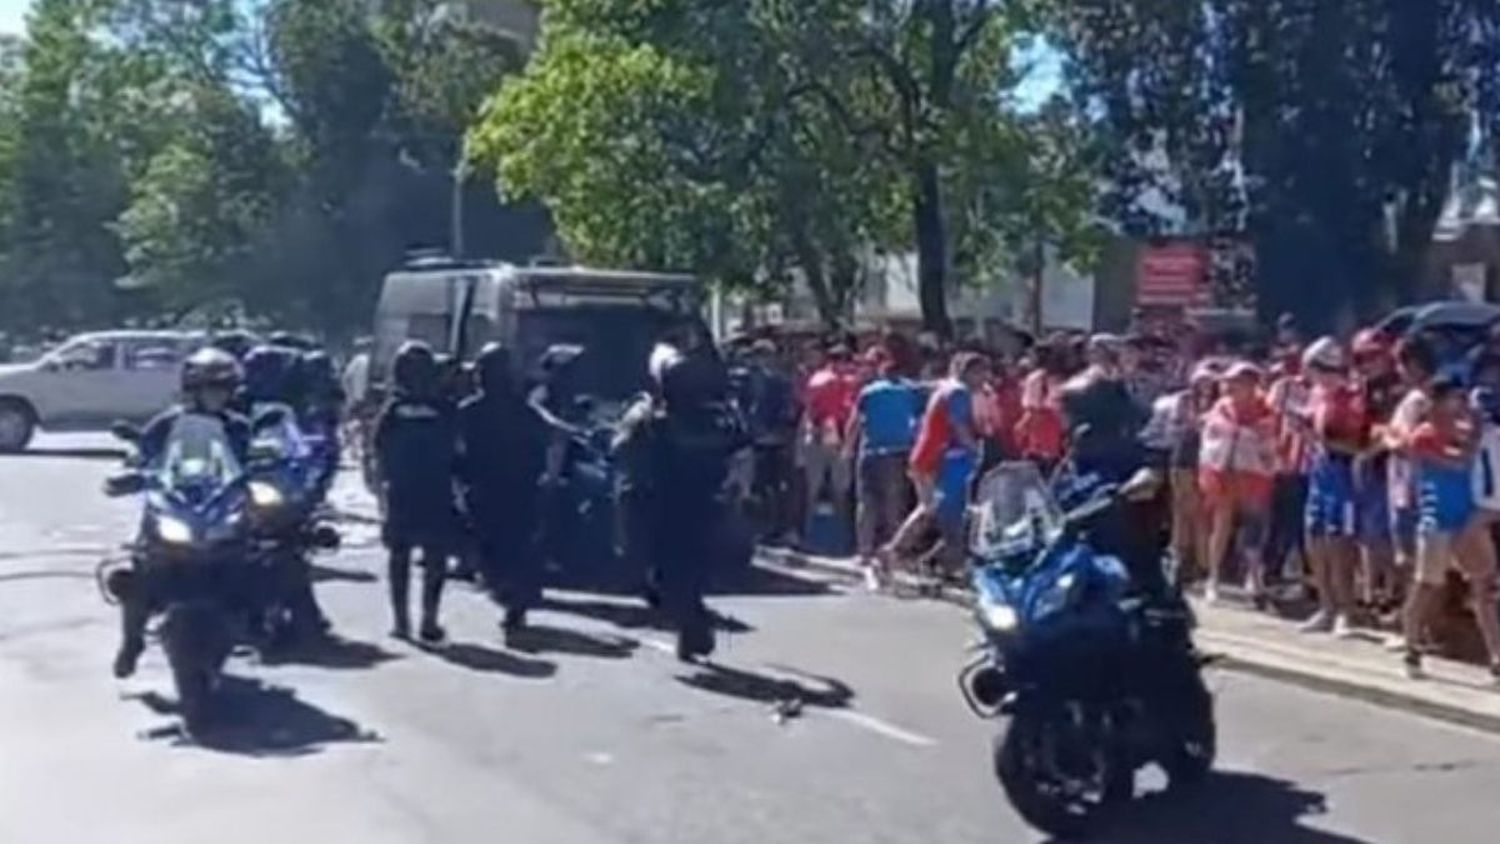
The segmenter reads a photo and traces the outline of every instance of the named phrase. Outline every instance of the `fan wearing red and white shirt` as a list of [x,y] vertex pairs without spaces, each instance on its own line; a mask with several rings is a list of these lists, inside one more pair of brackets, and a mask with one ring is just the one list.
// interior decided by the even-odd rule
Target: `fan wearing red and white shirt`
[[1303,365],[1313,383],[1311,408],[1314,449],[1310,468],[1306,523],[1308,558],[1318,589],[1320,609],[1303,628],[1310,633],[1332,631],[1339,636],[1350,632],[1350,613],[1355,602],[1354,577],[1358,559],[1356,507],[1353,465],[1362,448],[1366,427],[1362,395],[1349,377],[1347,356],[1336,340],[1326,336],[1312,343],[1304,354]]

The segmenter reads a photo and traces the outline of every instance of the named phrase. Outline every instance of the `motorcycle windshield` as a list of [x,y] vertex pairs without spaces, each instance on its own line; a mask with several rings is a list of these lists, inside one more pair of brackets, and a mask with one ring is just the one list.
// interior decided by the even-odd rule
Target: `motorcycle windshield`
[[1063,524],[1062,515],[1047,483],[1035,463],[1027,462],[1007,462],[995,467],[982,478],[976,491],[971,551],[980,556],[991,556],[1006,553],[1008,548],[1035,547],[1045,543]]
[[312,447],[310,441],[297,422],[296,414],[290,406],[282,403],[260,403],[254,409],[256,424],[255,447],[283,459],[304,459],[311,453]]
[[241,475],[241,468],[221,421],[214,417],[196,414],[183,414],[174,424],[166,443],[160,465],[162,483],[169,489],[176,491],[193,504],[201,506],[231,484]]

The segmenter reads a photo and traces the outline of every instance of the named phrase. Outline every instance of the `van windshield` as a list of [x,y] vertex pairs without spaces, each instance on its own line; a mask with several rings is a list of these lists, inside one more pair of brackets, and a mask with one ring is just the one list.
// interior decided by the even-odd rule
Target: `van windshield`
[[693,316],[640,306],[574,306],[565,308],[526,309],[519,312],[515,345],[521,365],[528,374],[535,374],[535,363],[550,346],[562,344],[583,346],[584,352],[577,365],[580,390],[602,399],[623,400],[645,388],[648,380],[647,359],[652,348],[671,329],[685,327],[702,329],[701,322]]

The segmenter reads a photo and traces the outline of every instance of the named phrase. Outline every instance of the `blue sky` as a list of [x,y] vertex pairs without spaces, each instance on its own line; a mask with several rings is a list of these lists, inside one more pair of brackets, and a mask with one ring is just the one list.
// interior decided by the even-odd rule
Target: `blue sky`
[[24,29],[24,14],[30,4],[30,0],[0,0],[0,33],[7,33],[18,34]]

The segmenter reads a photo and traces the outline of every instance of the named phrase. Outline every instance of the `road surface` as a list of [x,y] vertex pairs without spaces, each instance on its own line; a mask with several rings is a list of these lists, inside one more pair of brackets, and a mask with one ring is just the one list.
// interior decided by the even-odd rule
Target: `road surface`
[[[130,532],[136,505],[102,499],[98,484],[114,465],[89,438],[50,439],[35,456],[0,457],[0,841],[182,844],[256,842],[527,842],[531,844],[818,842],[985,844],[1044,841],[1007,807],[989,771],[990,726],[963,707],[952,680],[970,631],[962,615],[950,606],[864,595],[835,584],[767,571],[716,605],[744,627],[723,641],[715,668],[684,667],[671,656],[669,634],[652,628],[628,600],[572,593],[555,595],[536,645],[525,652],[502,648],[493,607],[462,586],[447,601],[450,646],[428,652],[387,638],[380,552],[367,530],[355,531],[350,548],[320,562],[320,594],[344,639],[338,646],[276,666],[238,658],[231,664],[230,725],[202,744],[183,738],[170,707],[170,685],[160,653],[152,649],[135,679],[117,683],[107,672],[116,639],[114,615],[99,599],[91,578],[98,555]],[[1231,673],[1215,672],[1223,744],[1220,773],[1190,800],[1143,800],[1101,841],[1161,844],[1351,844],[1355,842],[1489,844],[1500,816],[1500,740],[1419,718]],[[775,718],[775,702],[796,694],[807,704],[797,717]]]

